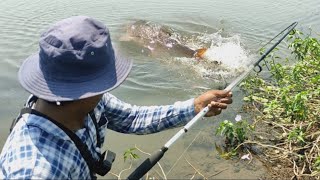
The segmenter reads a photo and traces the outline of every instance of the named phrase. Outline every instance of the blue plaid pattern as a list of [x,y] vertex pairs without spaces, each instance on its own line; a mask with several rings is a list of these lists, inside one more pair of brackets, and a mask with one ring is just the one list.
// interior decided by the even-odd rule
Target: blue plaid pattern
[[[42,117],[32,114],[24,114],[20,119],[7,139],[0,156],[0,179],[90,179],[90,173],[85,161],[76,147],[69,137],[60,129],[56,125]],[[95,115],[98,122],[101,142],[104,142],[106,128],[123,133],[146,134],[154,133],[166,129],[181,126],[185,124],[195,116],[193,103],[194,99],[190,99],[182,102],[177,102],[172,105],[160,106],[136,106],[125,103],[107,92],[94,110]],[[85,123],[85,127],[75,132],[85,144],[86,143],[94,157],[98,159],[98,153],[101,153],[101,147],[97,147],[96,132],[95,127],[90,117],[88,115]],[[27,106],[31,107],[33,102],[28,102]]]

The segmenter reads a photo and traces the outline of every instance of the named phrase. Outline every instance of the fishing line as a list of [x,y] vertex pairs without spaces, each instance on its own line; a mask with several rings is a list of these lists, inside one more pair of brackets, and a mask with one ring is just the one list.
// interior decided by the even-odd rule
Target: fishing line
[[168,175],[178,162],[186,152],[191,146],[193,143],[195,141],[202,131],[199,131],[197,135],[196,136],[184,151],[175,162],[168,172],[167,171],[167,175]]
[[265,47],[275,39],[286,31],[290,28],[291,28],[293,24],[289,26],[283,30],[271,39],[265,44],[259,49],[263,49]]
[[[292,24],[291,25],[284,29],[279,33],[271,39],[260,48],[258,48],[260,49],[256,51],[257,53],[262,52],[260,51],[268,45],[274,40],[290,28],[291,28],[294,23]],[[268,65],[268,64],[264,58],[263,60],[264,64],[267,68],[269,72],[270,70],[270,69]],[[261,66],[259,66],[258,65],[259,69],[257,72],[254,68],[254,70],[256,73],[260,73],[262,71],[262,67]]]

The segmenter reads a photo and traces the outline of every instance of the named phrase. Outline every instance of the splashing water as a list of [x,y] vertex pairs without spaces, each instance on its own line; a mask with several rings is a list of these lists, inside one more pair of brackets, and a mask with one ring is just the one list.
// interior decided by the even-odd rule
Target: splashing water
[[[181,67],[182,72],[191,70],[201,77],[208,78],[218,82],[222,80],[232,79],[237,76],[246,69],[250,61],[249,54],[244,48],[241,43],[241,39],[239,35],[235,35],[227,37],[222,37],[222,31],[210,34],[202,34],[187,36],[189,35],[184,36],[183,33],[169,27],[143,20],[139,20],[132,24],[128,29],[128,34],[134,39],[142,44],[143,48],[141,52],[144,53],[146,49],[149,54],[155,57],[158,55],[161,59],[167,61],[169,63],[182,63],[187,69]],[[206,58],[197,60],[193,57],[194,53],[194,50],[198,50],[203,48],[207,48],[205,55]]]
[[198,36],[194,42],[194,40],[190,43],[188,45],[195,49],[201,48],[203,45],[201,44],[210,44],[206,54],[208,58],[204,60],[192,60],[189,58],[174,58],[178,61],[191,67],[196,73],[205,78],[210,78],[217,81],[221,81],[221,79],[228,79],[236,77],[246,69],[251,60],[251,56],[244,48],[241,44],[240,37],[239,35],[234,35],[230,37],[222,37],[220,32],[210,34],[206,34]]
[[223,42],[218,45],[219,46],[213,45],[207,50],[208,61],[212,60],[220,62],[222,64],[227,66],[231,68],[236,68],[240,67],[244,65],[248,59],[248,55],[241,45],[240,46],[240,41],[236,42],[233,42],[233,38],[235,38],[239,40],[238,36],[234,36],[230,41]]

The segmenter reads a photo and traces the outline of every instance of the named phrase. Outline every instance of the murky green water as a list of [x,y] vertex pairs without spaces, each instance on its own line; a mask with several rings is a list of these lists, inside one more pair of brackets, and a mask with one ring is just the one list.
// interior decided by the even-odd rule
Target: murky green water
[[[284,28],[294,21],[299,21],[298,29],[307,31],[309,27],[320,33],[320,3],[316,0],[281,0],[272,2],[264,0],[251,1],[247,0],[200,0],[196,1],[184,0],[170,0],[166,1],[152,0],[111,0],[107,1],[89,0],[52,1],[46,0],[0,0],[0,111],[2,124],[0,128],[0,148],[4,144],[12,118],[15,117],[28,95],[19,85],[17,79],[17,72],[20,65],[27,56],[38,50],[38,36],[50,24],[58,20],[74,15],[86,15],[94,17],[106,23],[110,29],[115,46],[134,59],[134,67],[126,82],[112,93],[125,101],[139,105],[169,104],[177,100],[183,100],[193,97],[203,91],[200,87],[213,88],[223,87],[222,83],[212,82],[210,78],[203,78],[195,66],[189,66],[181,61],[171,61],[166,58],[148,56],[142,53],[140,48],[131,43],[126,43],[119,40],[123,34],[125,26],[137,19],[149,20],[161,24],[165,24],[180,30],[185,33],[193,34],[213,40],[212,34],[221,32],[220,40],[229,37],[237,37],[240,42],[240,47],[250,54],[254,54],[261,44],[266,42]],[[184,137],[179,140],[167,153],[161,162],[165,172],[169,171],[176,161],[195,137],[198,132],[202,131],[183,157],[176,164],[167,177],[172,178],[191,178],[194,171],[185,158],[208,177],[223,170],[221,173],[210,178],[256,178],[265,172],[262,166],[258,163],[253,166],[248,167],[237,161],[228,161],[218,158],[217,154],[214,149],[214,142],[218,139],[214,135],[214,126],[221,120],[234,118],[241,106],[241,94],[238,90],[234,90],[234,103],[226,112],[219,116],[199,123]],[[135,145],[147,152],[151,152],[161,147],[179,129],[175,129],[148,136],[123,135],[113,132],[108,132],[106,145],[119,155],[112,171],[117,174],[129,165],[123,163],[122,154],[126,149]],[[283,42],[280,47],[286,47]],[[106,176],[110,178],[115,176]]]

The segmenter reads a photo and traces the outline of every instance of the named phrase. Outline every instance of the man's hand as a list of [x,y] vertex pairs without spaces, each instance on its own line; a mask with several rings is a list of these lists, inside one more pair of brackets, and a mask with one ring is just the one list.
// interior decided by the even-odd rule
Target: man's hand
[[195,109],[195,113],[198,114],[201,110],[207,106],[209,107],[209,111],[208,112],[205,116],[208,117],[220,114],[222,110],[227,108],[227,104],[231,104],[232,102],[232,94],[230,91],[218,90],[211,90],[204,93],[198,97],[194,100]]

